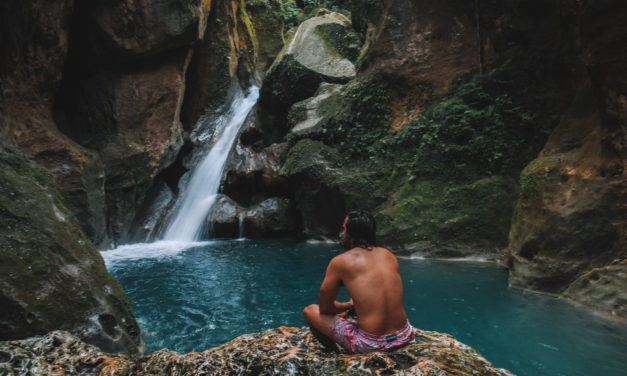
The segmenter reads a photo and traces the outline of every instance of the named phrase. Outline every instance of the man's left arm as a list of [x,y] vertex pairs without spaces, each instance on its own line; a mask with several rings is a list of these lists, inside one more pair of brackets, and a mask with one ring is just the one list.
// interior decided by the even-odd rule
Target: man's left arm
[[334,258],[329,265],[319,293],[319,308],[321,314],[338,314],[349,310],[353,305],[349,302],[343,303],[335,300],[339,291],[342,282],[341,277],[339,261],[335,258]]

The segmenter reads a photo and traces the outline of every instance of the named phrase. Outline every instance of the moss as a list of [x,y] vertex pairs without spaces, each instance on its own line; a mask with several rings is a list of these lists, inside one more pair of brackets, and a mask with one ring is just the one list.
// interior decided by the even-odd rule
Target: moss
[[401,245],[423,240],[443,243],[451,241],[467,243],[469,246],[490,244],[502,247],[506,246],[511,215],[517,196],[516,182],[512,179],[493,177],[465,185],[454,185],[447,181],[432,180],[415,182],[407,182],[393,200],[392,204],[379,212],[378,217],[381,240],[393,245]]
[[361,42],[358,36],[353,32],[342,25],[335,23],[327,23],[318,26],[315,31],[321,38],[324,42],[330,54],[345,57],[352,61],[356,60],[359,54],[361,46]]
[[[62,328],[73,330],[90,326],[89,317],[96,312],[107,310],[119,319],[118,323],[135,341],[139,341],[139,331],[133,317],[130,305],[121,287],[107,271],[102,258],[80,229],[79,223],[64,205],[48,171],[27,160],[15,150],[0,144],[0,284],[15,307],[23,307],[31,317],[27,320],[18,312],[1,323],[3,335],[21,336],[20,328],[27,327],[29,331],[41,333],[49,330]],[[106,339],[100,344],[110,349],[115,346]],[[95,328],[91,340],[101,335]]]
[[259,49],[258,42],[255,29],[246,11],[246,5],[244,0],[240,0],[240,19],[245,26],[249,39],[256,54]]
[[324,125],[325,131],[325,142],[339,148],[343,151],[346,158],[370,158],[375,159],[376,152],[373,147],[378,141],[384,138],[388,134],[391,96],[387,85],[382,81],[375,78],[366,77],[352,81],[347,85],[343,97],[338,104],[338,111],[332,119]]
[[292,55],[286,55],[277,64],[273,64],[264,80],[260,95],[260,103],[271,112],[282,112],[286,114],[289,107],[293,104],[304,99],[312,96],[319,86],[321,79],[319,75],[303,66]]

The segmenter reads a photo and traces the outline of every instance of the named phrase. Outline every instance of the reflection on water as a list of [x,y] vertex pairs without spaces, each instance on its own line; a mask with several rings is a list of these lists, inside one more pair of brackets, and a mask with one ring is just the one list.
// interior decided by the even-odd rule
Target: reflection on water
[[[339,252],[339,247],[327,244],[309,244],[286,241],[246,241],[213,241],[192,244],[168,243],[137,245],[103,253],[109,269],[121,283],[129,296],[149,352],[165,347],[180,352],[199,351],[220,345],[242,334],[282,326],[305,326],[301,310],[316,299],[327,263]],[[405,287],[405,303],[408,315],[413,325],[422,329],[446,332],[476,349],[496,366],[506,368],[519,375],[597,375],[622,376],[627,368],[627,325],[605,320],[557,299],[507,287],[507,271],[493,264],[400,259],[400,265]],[[341,299],[347,299],[343,290]]]

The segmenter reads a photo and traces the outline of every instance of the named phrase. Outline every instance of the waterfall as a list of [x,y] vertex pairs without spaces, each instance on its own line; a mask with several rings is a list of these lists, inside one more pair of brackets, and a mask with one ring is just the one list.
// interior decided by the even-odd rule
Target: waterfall
[[[177,200],[174,213],[163,238],[165,240],[192,241],[197,240],[201,234],[207,217],[215,201],[219,188],[222,174],[226,160],[239,131],[248,114],[256,102],[259,95],[259,87],[250,87],[247,97],[239,92],[234,99],[227,113],[216,120],[216,130],[214,138],[215,143],[207,154],[191,171],[191,177]],[[204,139],[201,135],[198,139]]]

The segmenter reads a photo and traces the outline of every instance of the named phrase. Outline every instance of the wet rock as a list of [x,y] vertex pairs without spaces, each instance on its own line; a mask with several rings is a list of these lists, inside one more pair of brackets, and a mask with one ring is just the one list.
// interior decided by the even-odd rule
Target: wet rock
[[146,242],[155,238],[158,233],[168,209],[172,206],[175,196],[171,188],[164,181],[157,180],[147,195],[144,205],[139,208],[131,227],[133,230],[126,239],[122,239],[122,243],[129,243]]
[[17,339],[58,329],[71,331],[88,343],[95,344],[110,352],[139,353],[142,349],[139,330],[126,295],[119,284],[107,271],[102,257],[81,231],[79,223],[65,206],[48,171],[26,158],[17,150],[0,141],[0,339]]
[[[264,198],[275,196],[289,196],[289,191],[285,177],[280,177],[279,172],[282,160],[289,146],[285,143],[274,143],[263,148],[263,131],[255,125],[251,125],[242,130],[242,134],[235,146],[231,151],[226,163],[223,175],[223,180],[220,191],[228,195],[242,205],[247,206],[261,202]],[[258,142],[250,144],[255,138]]]
[[[420,1],[402,0],[388,6],[361,0],[353,2],[354,20],[357,29],[366,34],[366,45],[359,62],[364,70],[374,70],[385,76],[387,80],[409,87],[425,83],[431,86],[435,96],[447,93],[455,77],[479,67],[480,62],[478,37],[472,3],[456,0],[439,1],[435,0]],[[485,53],[489,53],[489,41],[484,33],[481,44],[488,48]]]
[[260,105],[270,113],[282,118],[292,104],[313,95],[322,81],[333,82],[346,82],[355,77],[356,71],[353,63],[362,43],[352,29],[349,20],[341,14],[333,12],[312,18],[302,23],[283,48],[275,61],[269,69],[260,92]]
[[300,215],[304,234],[309,237],[322,237],[335,239],[344,219],[346,205],[344,197],[338,185],[340,181],[339,156],[338,152],[318,141],[306,139],[300,141],[290,149],[285,162],[280,171],[280,175],[289,179],[294,188],[294,198],[296,207]]
[[285,37],[284,32],[285,27],[283,14],[281,9],[282,5],[281,0],[250,0],[246,2],[246,10],[249,16],[256,34],[258,45],[256,50],[257,56],[256,68],[262,76],[266,74],[265,73],[283,47]]
[[235,238],[239,236],[239,223],[240,219],[243,215],[243,208],[227,196],[219,193],[212,208],[211,213],[208,217],[208,224],[210,228],[210,232],[216,237],[221,238]]
[[181,120],[186,131],[192,131],[200,118],[206,115],[214,115],[228,108],[238,85],[244,87],[260,80],[255,71],[255,66],[259,45],[254,27],[246,10],[246,2],[235,0],[222,0],[220,1],[201,1],[205,17],[199,28],[199,40],[195,43],[193,55],[186,73],[186,85],[181,114]]
[[165,51],[171,51],[181,47],[187,47],[198,38],[199,25],[202,12],[200,0],[183,1],[177,0],[145,1],[123,0],[115,0],[103,2],[96,2],[88,5],[78,4],[76,21],[80,30],[80,36],[74,36],[79,42],[84,66],[97,66],[133,60],[150,55],[155,55]]
[[590,270],[575,280],[564,293],[565,296],[590,307],[622,317],[627,317],[627,259],[610,264],[610,265]]
[[275,198],[269,198],[254,206],[247,209],[243,215],[243,236],[255,238],[293,234],[299,226],[293,213],[291,201],[286,198]]
[[0,370],[20,374],[56,371],[78,374],[152,375],[167,372],[173,375],[198,374],[225,375],[334,375],[355,374],[452,375],[513,376],[507,370],[495,368],[475,350],[446,334],[415,329],[417,343],[390,353],[379,352],[361,355],[354,355],[324,351],[308,329],[281,327],[262,332],[243,335],[219,347],[201,352],[181,354],[164,349],[135,360],[104,353],[94,346],[87,345],[68,333],[62,332],[53,332],[43,336],[20,341],[0,342],[0,351],[10,356],[8,360],[0,363]]

